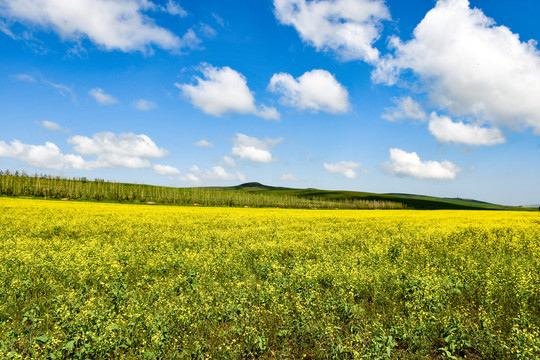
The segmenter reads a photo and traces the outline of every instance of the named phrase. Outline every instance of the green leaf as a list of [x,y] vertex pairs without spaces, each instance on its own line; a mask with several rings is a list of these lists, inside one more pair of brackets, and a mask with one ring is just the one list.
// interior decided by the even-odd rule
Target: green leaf
[[44,334],[42,335],[41,335],[35,338],[35,340],[43,343],[48,343],[46,342],[50,341],[51,337],[50,335]]
[[75,345],[75,340],[72,340],[68,342],[67,343],[65,346],[66,350],[69,350],[70,351],[74,349]]

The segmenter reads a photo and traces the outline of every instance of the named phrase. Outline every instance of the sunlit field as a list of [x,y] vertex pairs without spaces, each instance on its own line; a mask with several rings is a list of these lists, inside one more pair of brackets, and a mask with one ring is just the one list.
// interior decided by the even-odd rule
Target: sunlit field
[[0,198],[0,358],[185,359],[299,358],[374,359],[531,359],[540,358],[540,213],[487,211],[339,210],[306,210],[218,208],[108,204]]

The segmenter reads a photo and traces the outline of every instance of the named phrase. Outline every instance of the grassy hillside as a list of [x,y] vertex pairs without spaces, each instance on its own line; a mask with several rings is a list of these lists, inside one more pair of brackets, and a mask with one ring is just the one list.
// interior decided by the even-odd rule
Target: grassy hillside
[[504,206],[470,199],[450,198],[443,198],[419,195],[405,194],[379,194],[366,192],[346,191],[334,191],[314,189],[297,189],[269,186],[258,183],[248,183],[232,187],[214,188],[213,189],[227,190],[232,189],[257,194],[278,195],[282,196],[287,195],[307,199],[324,199],[332,201],[349,200],[387,201],[404,204],[407,208],[416,209],[436,209],[491,210],[516,209],[524,210],[525,208]]
[[454,198],[442,198],[418,195],[402,194],[381,194],[351,191],[334,191],[314,189],[299,189],[269,186],[254,182],[230,187],[204,187],[182,188],[137,184],[109,182],[101,179],[90,180],[85,178],[77,178],[71,179],[41,175],[28,176],[24,173],[15,175],[0,173],[0,195],[9,196],[22,196],[89,201],[121,202],[211,206],[305,208],[312,209],[406,209],[489,210],[538,210],[534,208],[509,207],[473,200]]

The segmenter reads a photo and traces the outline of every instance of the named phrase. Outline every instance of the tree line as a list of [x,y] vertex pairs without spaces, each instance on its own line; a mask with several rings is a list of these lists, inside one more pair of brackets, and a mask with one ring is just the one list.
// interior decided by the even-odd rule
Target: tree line
[[20,172],[0,171],[0,195],[7,196],[23,196],[50,199],[121,202],[161,204],[213,206],[242,207],[268,207],[318,209],[401,209],[406,208],[404,204],[388,201],[352,199],[334,199],[316,198],[308,199],[292,195],[276,194],[265,194],[219,188],[205,188],[201,187],[183,188],[113,182],[97,178],[93,180],[82,177],[71,178],[41,174],[30,175],[24,171]]

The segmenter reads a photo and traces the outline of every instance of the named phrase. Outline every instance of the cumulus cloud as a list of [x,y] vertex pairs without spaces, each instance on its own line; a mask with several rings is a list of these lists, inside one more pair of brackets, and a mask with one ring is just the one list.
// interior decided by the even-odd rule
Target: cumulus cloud
[[207,64],[202,64],[200,68],[204,78],[196,77],[196,84],[175,84],[189,100],[193,105],[208,114],[216,116],[222,116],[228,113],[252,114],[266,119],[279,120],[280,116],[276,109],[264,106],[256,107],[254,96],[247,86],[247,82],[244,76],[236,71],[228,67],[217,68]]
[[410,119],[424,121],[427,117],[427,116],[421,105],[409,96],[405,97],[392,99],[396,106],[392,108],[387,108],[386,113],[382,115],[382,118],[390,121],[394,121],[402,119]]
[[[151,52],[153,46],[172,51],[176,51],[193,46],[193,31],[191,35],[180,38],[167,29],[157,26],[153,20],[143,12],[150,10],[155,10],[156,5],[146,0],[84,0],[72,1],[50,0],[1,0],[0,13],[11,22],[18,22],[47,30],[54,30],[63,40],[79,41],[83,38],[87,38],[98,46],[106,50],[110,50]],[[185,11],[176,3],[170,0],[163,9],[173,15],[185,16]]]
[[344,113],[348,111],[350,107],[348,93],[344,86],[339,83],[332,74],[325,70],[315,69],[295,79],[289,73],[282,73],[274,74],[270,80],[269,89],[274,92],[281,94],[281,101],[286,104],[297,108],[300,110],[309,110],[314,112],[323,111],[331,113]]
[[461,170],[458,166],[447,160],[441,162],[433,161],[422,161],[416,152],[409,153],[398,148],[392,148],[390,151],[390,161],[383,164],[383,168],[391,174],[397,176],[408,176],[420,179],[447,180],[455,179],[457,175]]
[[379,51],[373,47],[374,42],[378,39],[382,30],[381,21],[390,19],[390,13],[383,0],[323,0],[317,1],[295,0],[274,0],[275,13],[276,17],[282,24],[293,26],[304,41],[318,50],[335,52],[340,58],[346,61],[351,60],[364,60],[371,63],[375,62],[379,57]]
[[507,142],[501,130],[494,128],[487,128],[476,125],[466,124],[461,121],[459,122],[453,122],[451,118],[446,116],[439,116],[434,112],[430,115],[429,128],[430,133],[441,143],[452,143],[450,142],[472,145],[494,145]]
[[245,181],[245,175],[239,172],[233,174],[228,172],[221,166],[215,166],[210,170],[202,170],[197,166],[195,165],[190,168],[190,173],[180,179],[183,181],[195,183],[199,183],[211,181]]
[[340,161],[340,162],[333,164],[324,163],[323,165],[326,171],[332,173],[336,173],[341,174],[349,179],[355,179],[357,175],[356,171],[357,169],[366,172],[363,168],[361,164],[353,161]]
[[94,88],[89,91],[89,95],[93,97],[97,102],[98,104],[103,106],[112,105],[118,103],[118,100],[112,96],[106,93],[100,88]]
[[133,107],[141,111],[149,111],[157,108],[157,104],[154,102],[144,99],[141,99],[134,101],[132,104]]
[[156,174],[163,175],[176,175],[181,173],[180,170],[174,167],[169,165],[164,165],[157,164],[153,165],[153,170],[154,170]]
[[68,142],[74,145],[74,150],[78,153],[84,155],[95,155],[97,160],[87,163],[87,168],[109,168],[116,167],[139,168],[146,168],[151,166],[149,159],[161,158],[167,155],[167,151],[159,147],[146,135],[142,134],[138,135],[131,133],[123,133],[117,136],[113,133],[107,132],[95,133],[92,138],[78,135],[69,138]]
[[12,158],[20,160],[32,166],[39,168],[59,170],[66,168],[83,169],[85,166],[85,161],[81,156],[72,154],[63,154],[56,144],[50,142],[46,142],[45,145],[36,145],[24,144],[17,140],[13,140],[10,144],[0,141],[0,158]]
[[198,147],[205,148],[213,147],[213,143],[204,139],[202,139],[193,144]]
[[231,153],[232,155],[244,160],[263,163],[268,163],[277,161],[272,155],[269,149],[273,148],[283,140],[282,138],[274,139],[267,139],[262,140],[239,133],[237,133],[236,137],[233,141],[234,144]]
[[[47,142],[43,145],[22,144],[19,140],[13,140],[10,144],[0,141],[0,158],[12,158],[21,160],[32,166],[49,169],[62,169],[91,170],[103,168],[115,168],[119,167],[134,168],[153,168],[156,173],[166,175],[179,174],[178,169],[167,165],[152,165],[149,159],[155,159],[165,157],[168,152],[160,148],[147,136],[143,134],[124,133],[117,136],[111,132],[95,133],[92,138],[78,135],[69,138],[68,143],[74,144],[74,151],[78,154],[64,154],[55,143]],[[57,131],[57,123],[43,121],[42,125]],[[94,156],[93,160],[82,156]]]
[[448,110],[453,116],[474,116],[478,119],[490,122],[496,126],[507,126],[511,128],[530,127],[540,136],[540,55],[536,41],[522,42],[518,36],[505,26],[498,26],[480,10],[471,8],[468,0],[439,0],[436,5],[425,17],[415,29],[412,40],[403,42],[394,36],[389,42],[395,53],[382,59],[373,74],[373,80],[393,85],[398,81],[402,72],[411,72],[416,75],[422,86],[429,94],[432,102],[441,109]]

